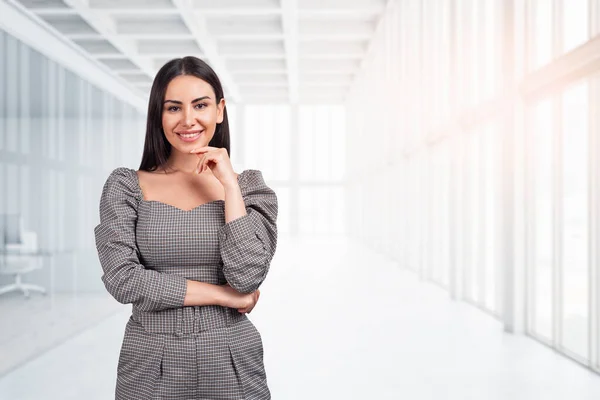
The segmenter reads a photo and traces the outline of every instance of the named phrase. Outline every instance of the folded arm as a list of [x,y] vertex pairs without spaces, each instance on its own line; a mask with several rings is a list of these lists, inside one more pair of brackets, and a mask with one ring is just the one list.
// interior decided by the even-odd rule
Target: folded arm
[[223,262],[223,270],[227,282],[240,293],[250,293],[256,291],[265,279],[275,252],[277,243],[277,227],[276,222],[278,209],[276,193],[265,184],[260,171],[252,170],[245,177],[241,189],[226,188],[226,223],[219,231],[220,252]]

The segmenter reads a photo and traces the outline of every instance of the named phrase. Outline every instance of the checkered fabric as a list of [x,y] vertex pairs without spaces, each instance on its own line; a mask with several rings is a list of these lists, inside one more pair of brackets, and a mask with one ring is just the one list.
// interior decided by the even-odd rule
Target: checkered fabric
[[187,279],[216,284],[228,283],[240,292],[251,292],[257,289],[265,279],[277,244],[277,198],[273,190],[266,185],[259,170],[245,170],[239,174],[238,181],[248,214],[225,224],[224,200],[211,201],[188,211],[157,201],[144,201],[136,170],[118,167],[109,176],[104,186],[100,202],[100,224],[95,227],[96,246],[104,273],[102,279],[108,292],[121,303],[133,305],[131,318],[127,324],[119,360],[116,399],[270,399],[263,362],[263,350],[261,336],[249,319],[234,309],[217,306],[183,307]]

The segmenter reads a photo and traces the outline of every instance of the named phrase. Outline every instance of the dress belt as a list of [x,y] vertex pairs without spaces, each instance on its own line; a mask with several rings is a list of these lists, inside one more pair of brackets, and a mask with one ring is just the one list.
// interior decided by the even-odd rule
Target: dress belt
[[217,306],[205,306],[183,307],[159,311],[149,312],[142,311],[133,306],[133,319],[141,324],[148,333],[156,333],[173,334],[177,336],[181,336],[199,333],[205,331],[229,326],[246,318],[244,314],[239,313],[236,309]]

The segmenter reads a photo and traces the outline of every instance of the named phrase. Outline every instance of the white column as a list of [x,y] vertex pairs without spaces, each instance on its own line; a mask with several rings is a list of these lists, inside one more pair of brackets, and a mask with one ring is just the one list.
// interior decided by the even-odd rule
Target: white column
[[290,160],[291,164],[290,169],[290,232],[292,236],[297,236],[299,232],[299,156],[298,152],[299,144],[298,138],[299,134],[298,126],[299,122],[298,115],[299,111],[299,107],[297,103],[292,103],[290,106],[290,132],[291,136],[290,145]]
[[[235,103],[235,112],[234,116],[235,120],[235,124],[233,126],[236,131],[234,135],[236,139],[235,144],[231,143],[231,150],[233,154],[233,159],[235,159],[237,165],[246,166],[246,161],[245,157],[246,153],[246,138],[245,125],[246,109],[245,105],[240,103]],[[232,127],[230,123],[230,131]],[[232,117],[229,114],[228,117]]]
[[[523,249],[524,233],[523,215],[516,215],[515,201],[524,201],[524,193],[521,187],[516,186],[523,181],[516,179],[516,171],[522,171],[524,166],[523,157],[523,133],[524,109],[521,102],[517,101],[511,111],[506,116],[501,145],[502,155],[501,162],[502,168],[501,229],[499,258],[504,269],[503,290],[504,296],[503,319],[505,331],[513,333],[522,332],[525,328],[525,275],[523,258],[518,250]],[[503,2],[502,13],[502,24],[504,28],[503,55],[504,59],[503,72],[504,83],[507,87],[513,83],[517,74],[515,62],[515,50],[520,48],[517,42],[520,38],[515,36],[515,0]],[[522,244],[515,246],[517,240]]]
[[[600,259],[598,250],[600,246],[600,209],[598,205],[600,198],[600,155],[598,148],[600,141],[598,130],[600,126],[600,119],[597,113],[590,112],[589,130],[590,134],[589,153],[590,167],[590,238],[589,244],[590,252],[589,299],[590,303],[589,320],[589,360],[593,369],[600,370],[600,315]],[[599,19],[600,13],[600,0],[590,0],[590,10],[589,21],[590,37],[596,35],[600,29]],[[600,101],[600,83],[597,77],[590,80],[590,89],[589,110],[596,110]]]

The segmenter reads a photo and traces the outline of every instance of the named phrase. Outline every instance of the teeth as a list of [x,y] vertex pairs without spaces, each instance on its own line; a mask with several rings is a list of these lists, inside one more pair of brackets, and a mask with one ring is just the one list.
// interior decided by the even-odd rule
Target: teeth
[[196,136],[200,134],[199,133],[196,133],[192,134],[181,134],[179,135],[185,138],[191,138]]

